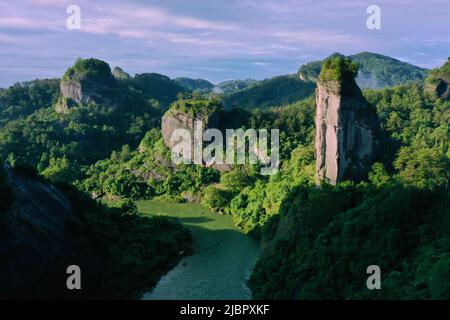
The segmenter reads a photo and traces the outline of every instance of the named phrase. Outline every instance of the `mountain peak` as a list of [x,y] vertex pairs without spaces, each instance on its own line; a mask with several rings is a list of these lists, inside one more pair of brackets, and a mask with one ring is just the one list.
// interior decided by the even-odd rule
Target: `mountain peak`
[[91,104],[100,105],[106,105],[115,109],[124,102],[118,93],[119,84],[111,72],[110,66],[104,61],[92,58],[86,59],[78,58],[73,66],[69,68],[61,79],[60,88],[60,98],[56,106],[56,111],[62,113],[73,107],[80,105],[87,105]]
[[111,71],[109,64],[101,60],[93,58],[81,59],[83,58],[78,58],[73,66],[68,68],[63,77],[62,76],[62,81],[68,81],[73,80],[80,81],[93,78],[106,80],[110,81],[113,79]]
[[[384,87],[393,86],[409,82],[423,81],[427,74],[427,70],[421,68],[381,54],[364,51],[358,54],[347,56],[353,61],[357,63],[359,67],[359,72],[356,79],[356,83],[362,88],[366,88],[379,89]],[[298,71],[298,75],[302,80],[310,82],[316,82],[321,71],[323,62],[338,56],[343,57],[340,53],[334,53],[321,61],[315,61],[302,65]]]
[[127,80],[131,79],[131,76],[122,69],[121,68],[116,66],[113,70],[112,73],[115,78],[119,80]]

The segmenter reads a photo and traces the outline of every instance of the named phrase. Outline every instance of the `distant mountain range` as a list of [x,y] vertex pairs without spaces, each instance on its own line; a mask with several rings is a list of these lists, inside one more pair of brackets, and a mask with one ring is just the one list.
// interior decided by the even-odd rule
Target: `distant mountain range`
[[215,92],[221,93],[230,94],[231,94],[242,90],[251,88],[259,84],[262,81],[260,81],[253,79],[247,79],[243,80],[228,80],[220,83],[216,85]]
[[[321,61],[315,61],[302,65],[296,74],[278,76],[263,80],[246,79],[242,80],[229,80],[216,84],[204,79],[194,79],[183,77],[171,79],[163,75],[152,73],[139,74],[132,77],[120,68],[114,68],[112,74],[117,81],[116,86],[120,88],[121,96],[129,97],[133,96],[134,100],[142,100],[147,101],[151,99],[158,100],[165,108],[176,99],[178,93],[198,91],[202,93],[218,94],[222,96],[225,107],[229,108],[236,106],[246,109],[265,108],[287,104],[300,100],[313,94],[316,80],[321,70],[323,61],[327,59],[338,55],[343,56],[339,53],[335,53]],[[359,64],[359,71],[356,81],[360,88],[380,89],[384,87],[393,86],[409,82],[423,82],[428,74],[428,70],[379,54],[367,52],[362,52],[348,57]],[[56,90],[57,84],[53,81],[51,93]],[[135,105],[144,105],[141,101]],[[108,65],[103,62],[105,69]],[[31,84],[29,90],[33,90]],[[86,88],[85,84],[82,91]]]
[[[360,88],[380,89],[385,87],[398,85],[409,82],[423,81],[427,77],[428,70],[398,60],[384,55],[367,52],[363,52],[358,54],[347,57],[359,64],[359,70],[356,82]],[[344,56],[339,53],[335,53],[321,61],[316,61],[305,64],[301,66],[298,72],[300,79],[309,82],[315,82],[321,70],[323,61],[336,56]]]
[[195,79],[184,77],[179,77],[174,79],[177,83],[189,91],[209,92],[213,92],[219,94],[231,94],[257,85],[260,81],[254,79],[236,80],[229,80],[221,82],[215,85],[209,81],[204,79]]
[[246,109],[261,108],[266,108],[274,106],[279,106],[292,103],[303,99],[313,94],[315,89],[315,85],[301,80],[295,75],[287,75],[285,76],[280,76],[268,79],[258,82],[258,84],[246,89],[235,92],[224,97],[223,101],[226,108],[238,107]]
[[[237,106],[247,109],[252,109],[256,107],[265,108],[294,102],[311,95],[314,91],[315,83],[322,67],[322,62],[330,58],[343,55],[339,53],[335,53],[323,60],[310,62],[301,66],[297,74],[280,76],[258,81],[254,79],[225,81],[216,85],[206,80],[201,79],[179,78],[174,80],[188,91],[213,92],[224,94],[224,103],[227,108]],[[362,52],[348,57],[359,64],[359,70],[356,82],[361,89],[379,89],[411,82],[423,82],[429,71],[410,64],[384,55],[367,52]]]
[[214,89],[215,85],[207,80],[201,79],[195,79],[184,77],[179,77],[173,80],[177,81],[176,82],[187,90],[192,91],[210,92]]

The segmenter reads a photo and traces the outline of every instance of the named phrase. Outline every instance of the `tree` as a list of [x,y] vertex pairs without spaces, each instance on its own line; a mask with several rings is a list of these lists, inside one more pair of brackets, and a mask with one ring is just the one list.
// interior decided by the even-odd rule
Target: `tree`
[[49,165],[42,173],[44,177],[53,181],[74,181],[79,174],[79,169],[77,165],[73,164],[66,158],[50,158]]
[[252,177],[248,174],[245,168],[237,168],[223,174],[222,175],[220,181],[223,186],[229,190],[234,192],[238,192],[242,190],[244,188],[252,183],[253,181]]
[[395,166],[399,171],[399,177],[403,182],[420,188],[424,188],[432,190],[441,187],[448,188],[448,183],[450,178],[450,174],[449,170],[450,164],[449,158],[444,154],[433,148],[426,148],[418,149],[411,147],[402,147],[395,162]]
[[372,169],[369,173],[368,178],[371,183],[376,187],[382,187],[386,185],[390,180],[391,178],[387,172],[383,164],[377,162],[377,163],[373,164]]
[[203,205],[209,208],[213,211],[222,211],[223,209],[227,204],[228,200],[224,191],[220,190],[215,187],[211,185],[204,189],[202,196],[202,200],[201,201]]

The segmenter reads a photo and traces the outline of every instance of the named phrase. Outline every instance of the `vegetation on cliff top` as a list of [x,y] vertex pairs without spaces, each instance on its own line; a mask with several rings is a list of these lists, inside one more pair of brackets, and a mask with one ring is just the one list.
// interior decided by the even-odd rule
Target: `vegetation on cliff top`
[[93,58],[84,59],[78,58],[73,66],[68,68],[62,78],[62,81],[65,82],[72,79],[79,80],[87,77],[104,78],[108,78],[112,79],[112,75],[111,70],[108,64],[101,60]]
[[354,79],[356,77],[358,70],[358,65],[347,58],[341,57],[333,57],[335,58],[328,59],[323,63],[321,71],[319,78],[322,82],[337,82],[341,86],[351,86],[355,84]]
[[170,110],[177,110],[193,116],[193,117],[210,115],[222,110],[222,104],[220,100],[216,98],[205,98],[195,92],[192,97],[188,96],[182,96],[176,101],[171,105]]
[[81,59],[83,58],[78,58],[75,62],[74,66],[73,67],[68,69],[68,74],[72,69],[76,74],[80,75],[97,74],[107,74],[111,73],[111,68],[110,70],[109,64],[101,60],[93,58]]

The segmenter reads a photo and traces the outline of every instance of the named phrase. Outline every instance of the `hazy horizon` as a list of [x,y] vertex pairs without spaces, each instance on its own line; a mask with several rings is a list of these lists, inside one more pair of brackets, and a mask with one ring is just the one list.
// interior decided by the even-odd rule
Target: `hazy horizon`
[[[203,78],[214,83],[234,79],[264,79],[279,75],[295,73],[302,64],[321,59],[335,52],[350,55],[365,51],[386,55],[425,68],[433,68],[442,64],[450,54],[450,35],[440,26],[445,25],[450,8],[450,2],[443,0],[421,1],[412,2],[401,0],[394,3],[387,1],[344,0],[338,3],[331,1],[290,0],[274,1],[263,0],[219,1],[196,0],[188,2],[180,0],[127,1],[45,0],[18,0],[13,3],[0,3],[0,71],[2,75],[0,87],[7,87],[18,81],[59,77],[79,58],[94,57],[108,62],[112,68],[118,66],[130,74],[153,72],[175,77]],[[381,30],[369,30],[365,24],[369,15],[366,11],[370,4],[377,4],[381,10]],[[71,15],[66,12],[69,5],[77,5],[81,10],[81,30],[69,30],[66,26],[66,20]]]

